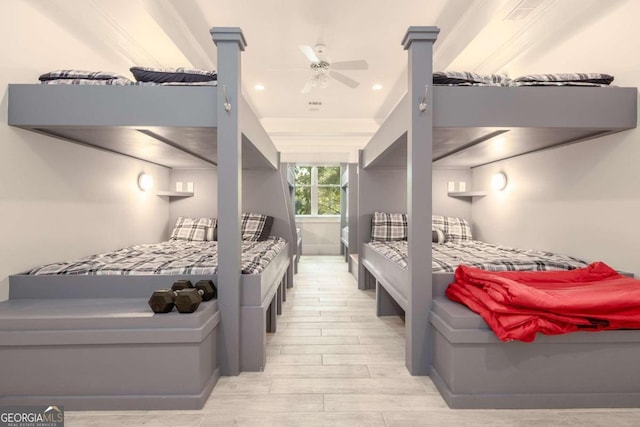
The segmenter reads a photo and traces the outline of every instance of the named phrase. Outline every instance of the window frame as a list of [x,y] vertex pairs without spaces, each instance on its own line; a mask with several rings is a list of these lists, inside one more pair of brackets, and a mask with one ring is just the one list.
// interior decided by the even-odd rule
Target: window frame
[[[318,179],[318,168],[324,167],[331,168],[338,168],[338,175],[340,178],[342,170],[340,165],[322,164],[312,165],[314,164],[296,164],[296,167],[307,167],[311,168],[311,177],[310,184],[299,185],[295,182],[295,188],[302,187],[310,187],[310,206],[311,210],[310,214],[301,214],[295,213],[295,217],[310,217],[331,218],[340,217],[340,213],[334,214],[322,214],[318,213],[319,191],[320,188],[337,188],[340,199],[342,197],[341,190],[341,185],[339,181],[337,184],[319,184]],[[294,207],[295,205],[295,198],[294,200]]]

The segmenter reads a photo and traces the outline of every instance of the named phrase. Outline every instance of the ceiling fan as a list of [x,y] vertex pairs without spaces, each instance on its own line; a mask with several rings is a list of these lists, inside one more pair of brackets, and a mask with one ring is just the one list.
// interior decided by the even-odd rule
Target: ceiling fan
[[343,74],[335,70],[368,70],[368,63],[364,60],[358,60],[331,62],[325,57],[326,47],[324,44],[317,44],[313,47],[305,45],[298,46],[310,62],[311,77],[304,86],[301,92],[306,93],[310,92],[313,87],[326,88],[329,84],[329,76],[351,88],[356,88],[360,83]]

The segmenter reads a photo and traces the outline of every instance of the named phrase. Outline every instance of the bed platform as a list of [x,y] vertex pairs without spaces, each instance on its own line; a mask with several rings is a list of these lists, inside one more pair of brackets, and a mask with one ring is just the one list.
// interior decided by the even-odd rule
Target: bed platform
[[124,298],[30,299],[21,298],[0,302],[0,377],[0,405],[63,405],[67,410],[198,409],[202,407],[220,376],[220,371],[216,348],[219,331],[220,315],[218,302],[214,300],[202,303],[196,312],[189,314],[172,313],[159,315],[148,310],[147,298]]
[[[635,367],[640,356],[640,330],[620,330],[593,332],[577,332],[563,335],[547,336],[538,334],[535,343],[501,342],[482,318],[463,305],[449,300],[444,294],[448,284],[454,281],[453,273],[432,273],[433,303],[429,315],[430,325],[433,329],[433,360],[429,375],[450,408],[460,409],[593,408],[640,407],[640,393],[637,386],[640,381],[640,374]],[[376,289],[378,315],[406,315],[408,289],[397,286],[408,271],[371,248],[365,271],[371,287]]]
[[564,335],[547,336],[539,334],[534,343],[503,342],[498,339],[481,317],[464,306],[441,296],[435,296],[429,322],[434,327],[433,360],[430,376],[447,403],[451,408],[535,408],[640,407],[640,372],[636,367],[640,352],[640,330],[621,330],[594,332],[576,332]]

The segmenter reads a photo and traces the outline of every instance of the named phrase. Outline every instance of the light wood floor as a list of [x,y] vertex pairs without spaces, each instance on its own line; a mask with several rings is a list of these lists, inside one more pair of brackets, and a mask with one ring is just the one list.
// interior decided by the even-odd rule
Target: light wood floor
[[400,318],[376,318],[375,313],[375,294],[370,291],[360,291],[341,257],[316,257],[302,256],[294,289],[289,291],[283,314],[278,319],[278,332],[269,335],[267,367],[263,373],[244,373],[239,376],[221,378],[203,409],[194,411],[66,412],[66,426],[232,426],[413,426],[640,426],[640,409],[599,410],[452,410],[448,408],[428,377],[411,377],[404,366],[404,329]]

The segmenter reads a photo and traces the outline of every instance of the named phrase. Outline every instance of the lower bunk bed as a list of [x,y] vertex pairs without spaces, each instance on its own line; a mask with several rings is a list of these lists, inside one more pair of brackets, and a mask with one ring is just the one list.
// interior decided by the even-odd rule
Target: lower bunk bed
[[[448,244],[433,244],[433,303],[430,309],[430,323],[434,331],[432,344],[433,360],[429,375],[449,406],[453,408],[539,408],[640,407],[640,372],[635,368],[640,352],[640,330],[611,330],[595,332],[574,332],[570,334],[548,336],[539,334],[534,343],[500,341],[483,319],[465,306],[450,300],[444,295],[449,283],[454,282],[454,271],[458,264],[467,263],[492,271],[543,270],[566,270],[583,267],[587,264],[574,258],[544,252],[519,250],[473,241]],[[367,288],[376,289],[377,315],[403,315],[408,306],[409,287],[406,260],[406,242],[364,244],[361,260],[363,264]],[[484,248],[479,259],[461,257],[460,253],[473,252],[471,248]],[[491,253],[504,255],[490,262]],[[457,261],[448,265],[447,255]],[[525,260],[536,254],[542,258]],[[511,252],[512,258],[503,257]]]
[[[10,299],[0,304],[0,372],[0,404],[59,404],[73,410],[136,409],[200,409],[220,376],[219,362],[220,314],[217,300],[203,302],[194,313],[154,314],[146,303],[154,290],[170,288],[175,280],[212,280],[218,287],[216,242],[195,242],[169,241],[150,245],[139,245],[106,254],[90,256],[76,262],[52,264],[34,269],[28,273],[10,276]],[[280,308],[291,262],[287,242],[280,238],[271,238],[263,242],[243,242],[241,311],[241,368],[245,371],[262,371],[266,363],[266,333],[276,331],[276,314]]]
[[[640,329],[600,330],[613,326],[599,319],[589,319],[587,330],[558,335],[545,335],[538,333],[533,343],[516,340],[505,342],[500,340],[481,316],[460,303],[450,300],[444,293],[452,279],[434,284],[434,297],[429,320],[433,328],[433,364],[430,370],[430,377],[449,406],[453,408],[586,408],[640,407],[640,372],[636,367],[640,351]],[[612,282],[608,286],[613,298],[626,299],[631,297],[627,291],[624,295],[615,295],[617,286]],[[556,301],[571,307],[561,300],[573,297],[571,289],[557,290],[563,296]],[[627,320],[627,324],[637,328],[637,315]],[[567,288],[588,286],[578,282],[569,284]],[[602,311],[603,318],[614,314],[612,309]],[[639,289],[633,293],[636,301],[640,293]],[[606,303],[599,299],[597,305]],[[545,316],[554,315],[546,311]],[[626,283],[633,286],[637,283]]]

